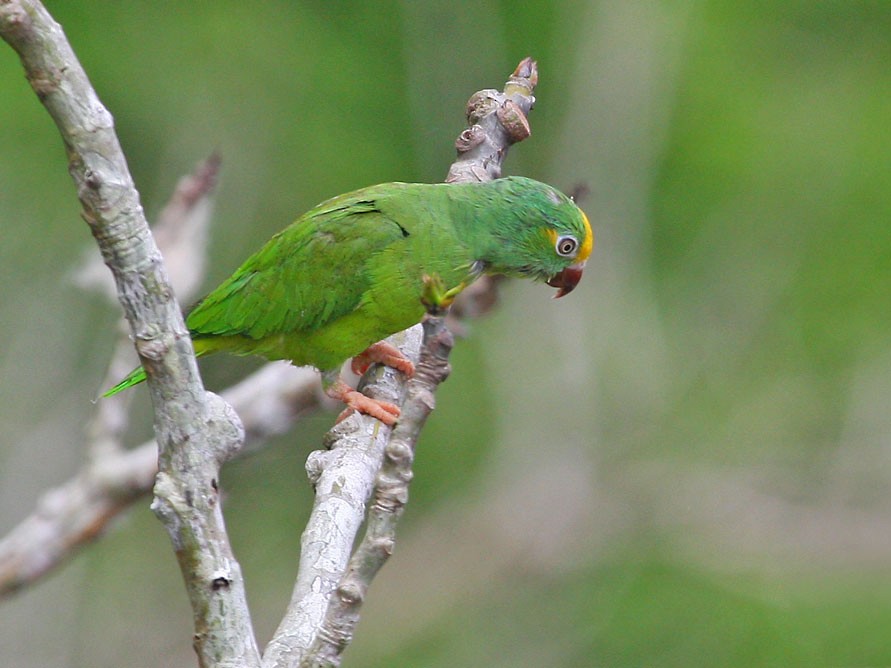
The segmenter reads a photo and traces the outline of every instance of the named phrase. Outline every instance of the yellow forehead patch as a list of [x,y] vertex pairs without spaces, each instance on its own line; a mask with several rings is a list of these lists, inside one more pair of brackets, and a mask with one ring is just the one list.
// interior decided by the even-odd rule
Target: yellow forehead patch
[[594,235],[588,219],[583,211],[579,210],[584,222],[586,233],[577,257],[577,261],[585,261],[590,255],[592,251],[594,242]]

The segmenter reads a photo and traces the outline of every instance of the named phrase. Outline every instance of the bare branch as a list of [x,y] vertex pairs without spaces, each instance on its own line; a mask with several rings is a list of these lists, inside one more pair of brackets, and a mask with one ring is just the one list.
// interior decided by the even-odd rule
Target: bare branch
[[[112,519],[151,491],[157,472],[157,444],[153,439],[131,450],[115,449],[90,458],[72,479],[44,493],[33,512],[0,540],[0,597],[11,594],[32,583],[60,565],[81,547],[100,536]],[[269,439],[288,431],[299,417],[318,410],[323,400],[316,373],[308,368],[296,368],[284,363],[273,363],[265,366],[221,395],[240,415],[246,434],[244,452],[256,451]]]
[[365,534],[349,561],[346,571],[329,600],[325,617],[301,666],[337,666],[340,662],[340,655],[350,642],[359,619],[359,613],[370,583],[391,554],[395,545],[396,527],[408,499],[408,487],[413,476],[412,467],[415,445],[427,418],[435,406],[435,390],[450,374],[448,359],[453,345],[453,338],[442,316],[427,315],[423,323],[423,344],[415,375],[408,383],[403,412],[384,451],[384,458],[376,479]]
[[[325,439],[329,449],[312,452],[306,464],[308,475],[315,488],[316,496],[309,520],[302,536],[298,574],[288,610],[263,655],[263,666],[294,666],[300,659],[304,647],[308,647],[317,631],[331,594],[346,568],[354,538],[363,520],[366,506],[391,430],[377,420],[358,414],[354,414],[333,428]],[[400,404],[404,401],[405,389],[398,372],[393,369],[377,365],[366,374],[366,392],[373,388],[374,397]],[[415,327],[388,338],[388,342],[398,347],[413,362],[418,362],[421,339],[420,327]]]
[[160,255],[147,226],[139,199],[114,130],[112,117],[101,103],[67,41],[61,28],[37,0],[8,0],[0,5],[0,34],[19,54],[29,82],[57,125],[67,150],[70,174],[74,180],[83,209],[82,214],[96,239],[105,261],[115,276],[120,300],[157,391],[158,399],[175,394],[188,384],[193,384],[194,402],[201,402],[196,366],[190,354],[188,336],[164,271]]
[[[196,166],[194,170],[180,179],[169,200],[162,210],[152,232],[164,257],[171,281],[180,299],[191,300],[203,279],[206,260],[206,239],[212,212],[212,196],[216,185],[220,162],[219,155],[213,154]],[[133,393],[123,393],[103,401],[97,402],[93,417],[87,427],[88,456],[93,459],[118,454],[122,446],[121,439],[129,422],[128,410]],[[75,282],[83,288],[94,290],[117,302],[114,283],[105,266],[96,255],[90,254],[74,276]],[[120,331],[105,378],[100,387],[110,387],[134,367],[133,347],[126,322],[122,320]]]
[[62,485],[46,492],[41,496],[33,513],[11,530],[0,542],[0,596],[9,595],[32,583],[56,567],[74,553],[74,548],[96,538],[111,519],[137,499],[143,497],[152,487],[157,469],[157,446],[152,442],[132,451],[112,453],[92,460],[74,477]]
[[520,62],[505,86],[503,92],[491,89],[480,90],[469,99],[466,111],[468,126],[459,136],[455,143],[458,157],[451,166],[445,181],[451,183],[460,183],[489,181],[500,177],[503,161],[511,145],[527,138],[531,133],[527,117],[535,102],[533,91],[538,82],[537,63],[528,57]]
[[[205,275],[207,235],[212,217],[213,200],[222,158],[218,153],[214,153],[197,164],[191,172],[181,177],[152,227],[153,236],[163,256],[170,280],[180,301],[187,303],[193,299]],[[91,252],[84,260],[80,268],[73,273],[73,281],[82,289],[94,291],[117,303],[118,299],[113,280],[105,266],[95,252]],[[131,369],[133,362],[131,353],[129,363]],[[132,344],[127,347],[132,352]]]
[[0,5],[0,34],[20,56],[28,81],[55,122],[68,152],[70,173],[76,185],[84,217],[116,282],[117,291],[146,374],[155,412],[154,426],[159,449],[159,467],[153,509],[166,525],[174,545],[193,608],[196,650],[202,665],[259,665],[259,655],[253,635],[239,566],[232,555],[220,512],[217,484],[219,466],[240,447],[243,434],[237,415],[220,398],[203,391],[187,330],[163,266],[163,262],[144,217],[140,201],[113,126],[112,117],[99,100],[59,25],[37,0],[4,0]]
[[[51,571],[81,546],[100,536],[109,521],[151,490],[157,471],[157,445],[154,440],[128,452],[122,449],[121,439],[128,423],[128,408],[132,394],[120,394],[108,400],[97,402],[93,417],[87,427],[88,460],[71,480],[45,493],[32,513],[0,541],[0,598],[27,585]],[[221,159],[214,153],[196,166],[192,173],[181,178],[159,217],[154,233],[178,293],[187,297],[195,292],[204,274],[206,235],[211,216],[211,200]],[[256,389],[245,392],[243,382],[222,395],[225,399],[238,402],[237,413],[244,416],[250,447],[258,447],[267,429],[258,416],[256,397],[265,398],[263,415],[269,417],[279,412],[284,399],[293,393],[292,380],[300,373],[271,364],[268,372],[255,374]],[[114,282],[97,254],[90,253],[73,277],[82,288],[94,290],[117,302]],[[124,321],[103,387],[108,387],[134,366],[133,348]],[[303,383],[314,397],[315,378],[311,371],[302,375]],[[280,387],[266,379],[285,376]],[[283,421],[290,425],[293,411],[286,411]],[[313,398],[308,404],[313,407],[319,403]]]
[[[313,597],[314,601],[323,600],[328,606],[314,606],[312,615],[293,611],[303,599],[307,587],[318,589],[318,581],[303,570],[307,561],[301,554],[301,567],[290,608],[264,655],[264,666],[337,666],[341,653],[350,641],[367,588],[395,545],[395,529],[408,495],[412,457],[419,432],[433,406],[436,387],[447,375],[451,339],[445,342],[443,317],[426,319],[424,345],[421,355],[425,362],[424,372],[409,382],[406,400],[391,443],[387,448],[388,460],[379,459],[377,465],[363,472],[375,477],[375,504],[370,512],[366,533],[346,571],[346,557],[354,541],[369,496],[363,497],[361,505],[350,507],[355,514],[347,524],[354,529],[346,535],[328,533],[329,540],[338,544],[338,559],[324,566],[336,565],[337,595],[329,595],[334,589],[330,582],[333,574],[326,574],[324,591]],[[502,162],[512,144],[530,135],[526,115],[534,103],[533,90],[537,82],[537,66],[531,58],[525,58],[517,67],[502,92],[491,90],[480,91],[471,97],[467,109],[468,128],[463,131],[456,142],[458,157],[449,172],[447,182],[487,181],[500,176]],[[312,516],[303,535],[319,535],[323,530]],[[467,307],[495,299],[478,291]],[[313,454],[330,466],[337,465],[322,453]],[[371,478],[359,488],[372,490]],[[331,448],[350,446],[335,441]],[[375,422],[368,417],[358,417],[361,422]]]

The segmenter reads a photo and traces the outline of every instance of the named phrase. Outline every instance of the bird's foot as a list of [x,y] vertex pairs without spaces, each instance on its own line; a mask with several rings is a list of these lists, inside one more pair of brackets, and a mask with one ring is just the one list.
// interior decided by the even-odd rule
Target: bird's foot
[[403,373],[410,378],[414,373],[414,365],[400,350],[386,342],[382,341],[370,346],[364,351],[352,359],[351,366],[352,371],[358,375],[363,375],[373,363],[381,363]]
[[331,398],[342,401],[348,406],[336,419],[337,424],[355,411],[371,416],[392,427],[396,422],[401,412],[399,407],[389,402],[373,399],[352,388],[342,380],[339,379],[325,389],[325,393]]
[[424,275],[423,280],[424,286],[421,301],[429,314],[436,316],[440,316],[444,314],[454,301],[458,294],[467,286],[464,282],[448,290],[444,283],[437,273],[432,275]]

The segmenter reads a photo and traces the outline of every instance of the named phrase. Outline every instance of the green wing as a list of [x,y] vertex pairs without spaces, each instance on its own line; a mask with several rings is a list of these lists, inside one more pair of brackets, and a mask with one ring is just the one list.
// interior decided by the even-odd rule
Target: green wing
[[255,340],[279,334],[311,333],[357,308],[370,286],[371,278],[366,270],[368,259],[385,248],[404,239],[406,233],[400,225],[378,209],[373,192],[366,190],[328,200],[306,214],[274,237],[196,307],[187,318],[187,324],[194,337],[247,337]]

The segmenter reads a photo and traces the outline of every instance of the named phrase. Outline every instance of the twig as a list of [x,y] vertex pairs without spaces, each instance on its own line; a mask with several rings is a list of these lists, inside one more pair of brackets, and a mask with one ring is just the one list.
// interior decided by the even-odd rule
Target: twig
[[492,89],[485,89],[477,92],[469,99],[466,112],[469,125],[459,136],[455,143],[458,157],[451,166],[445,181],[451,183],[460,183],[489,181],[500,177],[502,164],[511,145],[527,138],[531,133],[527,117],[535,102],[533,92],[538,82],[537,63],[528,57],[520,62],[505,85],[503,92]]
[[[75,476],[61,485],[45,492],[38,501],[34,511],[0,540],[0,597],[7,596],[29,585],[63,563],[81,547],[101,535],[113,518],[151,491],[157,472],[157,442],[151,440],[130,450],[114,449],[99,457],[90,457]],[[246,433],[243,453],[255,451],[272,437],[288,432],[298,417],[319,409],[322,399],[317,376],[311,369],[298,369],[283,363],[267,365],[220,395],[240,416]]]
[[[298,574],[290,604],[274,636],[264,652],[263,666],[295,666],[302,655],[302,648],[309,646],[318,630],[331,594],[345,570],[355,536],[363,520],[366,506],[391,430],[377,420],[355,414],[334,427],[326,437],[327,450],[312,452],[307,462],[307,472],[315,488],[315,501],[302,538]],[[373,369],[367,389],[373,385],[375,397],[399,404],[403,402],[406,387],[395,370],[378,366]],[[398,347],[414,362],[418,362],[421,339],[420,327],[415,327],[388,338],[389,342]]]
[[454,340],[442,315],[428,315],[423,322],[423,344],[415,375],[408,383],[403,412],[384,451],[383,464],[378,472],[364,536],[349,561],[346,571],[329,600],[325,617],[301,667],[336,666],[340,664],[340,655],[351,641],[369,585],[391,554],[395,545],[396,527],[407,502],[409,484],[413,476],[412,467],[415,445],[427,418],[435,406],[435,390],[450,374],[448,359]]
[[97,96],[60,27],[37,0],[4,0],[0,5],[0,34],[19,55],[29,82],[55,122],[68,152],[70,173],[76,185],[84,217],[116,281],[117,291],[139,354],[147,373],[155,414],[154,428],[159,448],[159,467],[153,508],[168,530],[176,551],[192,605],[195,625],[195,645],[201,665],[259,665],[259,655],[251,626],[239,566],[232,555],[220,512],[217,485],[219,466],[240,447],[243,434],[237,415],[220,398],[203,391],[187,330],[164,269],[163,262],[148,227],[109,113]]
[[113,452],[104,457],[91,460],[69,481],[42,494],[34,511],[0,540],[0,596],[12,594],[42,577],[72,555],[75,547],[95,539],[111,518],[130,505],[134,499],[142,497],[153,484],[157,467],[157,446],[152,442],[134,450]]
[[[347,534],[329,534],[329,550],[336,551],[337,558],[328,563],[341,565],[335,573],[326,573],[324,593],[328,608],[313,606],[314,615],[304,614],[303,598],[310,595],[315,602],[322,597],[306,589],[308,583],[318,584],[315,565],[301,558],[301,567],[289,610],[264,655],[264,666],[334,666],[339,664],[340,654],[350,641],[365,592],[395,544],[395,528],[406,500],[413,452],[420,428],[432,408],[435,389],[445,377],[450,346],[444,345],[440,334],[444,326],[443,317],[427,319],[426,329],[434,328],[435,334],[426,335],[422,355],[431,370],[409,384],[410,390],[402,407],[403,415],[395,430],[393,448],[386,448],[393,459],[386,464],[386,474],[377,478],[376,504],[368,520],[368,529],[346,571],[347,557],[353,544],[369,496],[363,497],[362,504],[349,507],[354,514],[346,524],[356,529]],[[526,115],[534,103],[532,93],[537,82],[536,62],[527,57],[517,67],[502,92],[491,90],[480,91],[471,97],[467,109],[468,128],[463,131],[456,142],[458,158],[449,171],[447,182],[487,181],[500,176],[502,162],[512,144],[529,136],[529,127]],[[319,535],[321,530],[311,517],[304,535]],[[383,467],[383,448],[376,466],[367,470],[372,476]],[[372,477],[360,488],[372,490]],[[336,590],[331,581],[339,581],[335,597],[327,594]],[[329,461],[329,466],[336,467],[337,461]],[[356,418],[368,423],[369,417]],[[442,372],[433,374],[432,366]],[[299,607],[300,615],[291,612]]]

